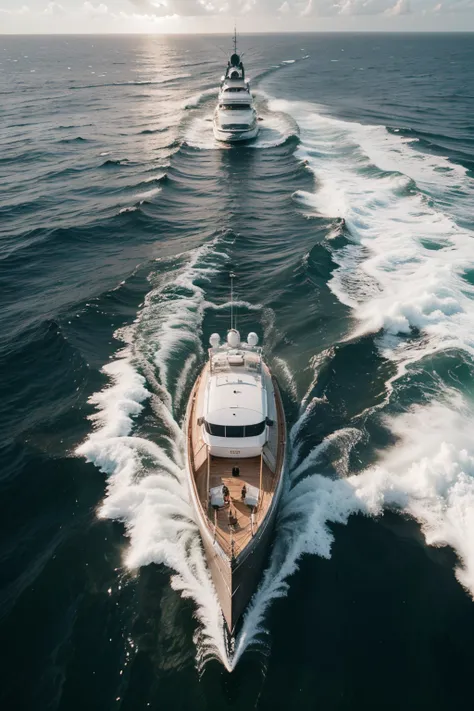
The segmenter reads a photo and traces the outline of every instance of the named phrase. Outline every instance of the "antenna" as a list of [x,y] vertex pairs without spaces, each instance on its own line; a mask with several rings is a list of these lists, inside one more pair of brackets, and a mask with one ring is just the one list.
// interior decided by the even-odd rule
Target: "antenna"
[[218,45],[214,44],[216,43],[210,43],[227,57],[228,55],[228,53],[222,48]]
[[234,272],[230,272],[229,277],[230,275],[231,283],[231,322],[230,326],[231,330],[234,328],[233,321],[234,323],[233,313],[234,309],[233,298],[233,289],[235,274]]
[[234,45],[234,53],[237,54],[237,42],[236,27],[236,23],[234,19],[234,39],[233,37]]

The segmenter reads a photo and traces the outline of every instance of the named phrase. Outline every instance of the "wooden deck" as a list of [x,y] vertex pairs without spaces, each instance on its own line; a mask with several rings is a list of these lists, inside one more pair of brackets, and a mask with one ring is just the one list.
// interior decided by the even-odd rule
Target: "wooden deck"
[[[270,431],[270,438],[264,448],[263,456],[236,459],[215,457],[208,457],[207,447],[201,436],[201,428],[197,423],[198,413],[202,411],[205,377],[201,374],[191,395],[193,399],[188,418],[188,451],[189,465],[194,476],[194,482],[203,513],[208,521],[208,525],[216,540],[229,558],[236,557],[244,550],[267,514],[283,466],[286,434],[283,409],[278,388],[275,382],[275,424]],[[209,488],[227,485],[230,495],[230,502],[216,511],[210,506],[208,486],[208,466],[209,468]],[[260,488],[260,469],[262,469],[262,488],[258,504],[254,510],[242,501],[241,494],[243,485]],[[239,467],[240,473],[238,477],[231,476],[233,467]],[[229,523],[229,514],[236,519],[236,523]]]
[[[234,548],[233,552],[236,557],[249,542],[265,515],[271,501],[274,484],[274,475],[266,464],[262,461],[262,491],[258,505],[253,511],[242,499],[241,495],[243,486],[252,486],[258,489],[260,485],[260,477],[261,457],[255,457],[247,459],[231,459],[211,457],[210,462],[210,488],[227,485],[230,495],[230,502],[216,512],[208,505],[206,513],[217,540],[228,555],[232,555],[232,543]],[[197,489],[205,494],[207,482],[207,460],[196,474]],[[231,476],[233,466],[239,467],[240,473],[238,477]],[[229,514],[238,521],[230,525],[229,520]]]

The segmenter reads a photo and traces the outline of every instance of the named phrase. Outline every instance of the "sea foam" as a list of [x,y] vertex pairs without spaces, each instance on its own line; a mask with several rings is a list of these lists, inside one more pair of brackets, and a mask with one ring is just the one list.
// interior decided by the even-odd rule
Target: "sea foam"
[[[189,254],[176,258],[173,284],[165,278],[158,282],[149,294],[134,326],[116,334],[129,343],[103,370],[110,380],[110,384],[90,398],[89,402],[97,409],[90,417],[95,429],[75,453],[92,462],[107,475],[107,491],[99,510],[100,517],[123,521],[130,543],[123,562],[130,571],[151,563],[164,564],[173,570],[172,587],[184,596],[193,598],[197,608],[196,614],[200,624],[195,637],[198,666],[211,658],[217,658],[230,669],[221,611],[205,561],[193,509],[190,503],[184,465],[184,435],[174,413],[175,399],[182,399],[187,381],[201,354],[200,333],[204,304],[204,291],[193,282],[207,279],[226,258],[226,252],[217,250],[215,241]],[[135,420],[148,400],[163,429],[163,434],[153,441],[132,432]],[[168,377],[168,361],[184,345],[195,349],[184,363],[176,382],[171,383]],[[156,366],[158,370],[158,378],[153,374]]]
[[[297,154],[314,173],[317,183],[314,193],[298,191],[294,197],[308,213],[333,218],[344,218],[346,234],[350,242],[346,247],[332,250],[332,258],[338,265],[328,285],[340,301],[352,309],[357,322],[353,335],[378,331],[390,337],[380,341],[386,355],[403,360],[409,356],[402,337],[418,331],[424,334],[427,354],[454,347],[474,354],[474,287],[465,280],[465,271],[474,267],[471,245],[474,234],[457,224],[464,209],[463,196],[474,197],[474,183],[462,167],[450,163],[445,158],[418,152],[411,141],[389,132],[383,127],[365,126],[333,119],[319,113],[311,105],[277,101],[270,104],[273,109],[289,111],[299,122],[302,142]],[[458,202],[446,200],[452,189],[462,194]],[[430,200],[424,192],[430,189]]]
[[[233,654],[228,654],[218,603],[207,569],[186,487],[183,467],[184,443],[177,414],[192,376],[202,356],[201,329],[205,308],[220,308],[207,302],[202,284],[224,265],[226,256],[213,244],[192,253],[172,271],[175,281],[165,275],[157,277],[133,328],[131,346],[103,369],[112,384],[92,397],[94,432],[77,450],[108,474],[107,492],[99,515],[124,521],[130,541],[125,563],[132,569],[152,562],[165,564],[175,570],[172,587],[195,599],[200,628],[196,639],[199,665],[214,656],[232,670],[248,647],[266,645],[265,615],[272,601],[287,594],[289,577],[294,573],[303,553],[329,558],[333,541],[332,523],[346,524],[352,514],[380,516],[386,508],[404,513],[419,522],[428,545],[452,547],[460,560],[455,573],[461,584],[474,596],[474,451],[470,440],[474,418],[470,405],[455,391],[438,391],[438,400],[414,406],[402,414],[381,416],[381,424],[395,436],[396,444],[379,456],[375,464],[357,475],[350,475],[350,453],[365,434],[355,426],[337,430],[308,452],[302,446],[304,429],[318,403],[310,387],[303,398],[300,416],[291,430],[289,472],[278,521],[276,539],[269,566],[248,609]],[[470,233],[457,225],[457,215],[444,206],[438,167],[446,168],[444,157],[415,158],[416,149],[409,142],[382,129],[338,122],[318,114],[314,107],[277,102],[271,108],[292,113],[300,125],[302,144],[297,153],[314,172],[317,183],[314,193],[296,193],[295,198],[308,213],[344,218],[349,245],[332,253],[337,266],[330,282],[331,290],[355,313],[355,332],[379,332],[378,342],[383,354],[398,361],[402,369],[410,361],[453,346],[472,353],[472,320],[471,291],[461,272],[472,263],[469,251]],[[133,421],[148,401],[166,431],[159,444],[132,433]],[[445,171],[453,187],[469,195],[470,181],[462,168]],[[331,356],[330,350],[312,360],[313,385],[323,365]],[[323,477],[324,461],[330,456],[339,477]],[[416,328],[423,336],[417,345],[408,347],[404,337]],[[171,362],[177,353],[183,364],[178,373],[172,373]],[[280,363],[289,384],[293,382],[289,363]],[[429,201],[423,191],[431,187],[439,199]]]
[[[465,270],[472,267],[471,233],[457,224],[464,211],[463,199],[472,195],[473,184],[465,170],[444,158],[418,152],[412,141],[389,133],[385,128],[348,123],[323,116],[313,105],[277,101],[269,105],[276,111],[288,111],[299,123],[302,142],[297,154],[315,174],[315,193],[297,192],[295,198],[309,214],[344,218],[349,245],[331,252],[337,267],[329,284],[334,293],[352,310],[357,321],[352,336],[367,332],[379,332],[378,343],[383,355],[398,361],[400,378],[409,364],[450,347],[460,349],[472,356],[474,327],[471,285],[462,278]],[[350,451],[365,435],[356,427],[336,431],[303,456],[303,432],[318,402],[310,396],[312,385],[303,399],[300,417],[290,432],[291,465],[277,525],[277,536],[270,564],[246,614],[232,661],[234,667],[250,645],[268,650],[265,614],[272,601],[287,594],[289,580],[304,553],[329,558],[334,537],[331,523],[346,524],[352,514],[380,517],[388,509],[408,515],[420,523],[427,546],[450,546],[457,554],[456,578],[474,598],[474,450],[471,433],[474,422],[473,406],[458,392],[439,385],[427,404],[414,404],[404,414],[379,414],[380,424],[393,434],[396,443],[378,455],[376,463],[357,475],[350,475]],[[326,351],[313,359],[314,384],[331,351]],[[329,458],[339,477],[323,476]],[[404,338],[416,331],[421,335],[415,343]],[[453,190],[461,202],[448,199]]]
[[[268,649],[268,630],[265,625],[265,616],[273,600],[286,596],[289,587],[288,578],[298,569],[299,561],[305,553],[329,559],[334,538],[331,523],[346,524],[352,515],[381,516],[386,509],[407,515],[419,522],[428,546],[451,546],[459,560],[455,573],[458,580],[474,599],[474,448],[471,435],[474,419],[473,412],[458,394],[446,391],[444,401],[424,406],[413,406],[407,413],[383,418],[383,423],[397,438],[397,443],[386,451],[373,466],[357,475],[347,476],[350,452],[364,434],[358,428],[344,428],[333,433],[301,460],[297,446],[299,433],[311,410],[311,402],[291,430],[290,437],[293,452],[287,487],[282,502],[276,529],[277,535],[269,566],[265,572],[261,584],[248,609],[230,663],[234,669],[245,650],[251,647],[266,653]],[[320,473],[327,458],[335,464],[340,478],[331,478]]]

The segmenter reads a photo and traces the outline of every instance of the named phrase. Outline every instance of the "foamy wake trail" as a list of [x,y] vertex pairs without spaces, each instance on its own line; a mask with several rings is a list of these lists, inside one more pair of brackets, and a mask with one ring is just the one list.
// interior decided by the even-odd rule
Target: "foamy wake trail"
[[189,146],[196,148],[207,150],[212,150],[227,149],[231,147],[230,145],[217,141],[214,136],[213,129],[213,112],[208,114],[194,117],[187,126],[185,132],[184,139]]
[[[166,273],[151,280],[154,288],[147,294],[144,306],[137,320],[135,339],[137,356],[142,356],[146,374],[164,399],[170,411],[176,408],[181,400],[187,379],[197,358],[202,357],[201,332],[204,311],[212,305],[206,301],[204,287],[220,269],[229,257],[224,249],[220,248],[216,239],[212,243],[194,251],[185,266],[177,272]],[[177,362],[184,364],[184,371],[179,369],[178,383],[174,382],[170,373],[170,367]],[[158,371],[159,379],[155,378],[153,369],[150,364],[154,365]]]
[[208,100],[209,97],[213,96],[217,96],[218,92],[218,87],[212,87],[201,92],[187,99],[183,103],[183,109],[189,109],[198,107],[199,105]]
[[[384,424],[398,437],[398,442],[381,457],[377,464],[358,475],[346,476],[350,452],[363,433],[355,428],[345,428],[329,436],[298,463],[298,456],[292,458],[288,489],[284,495],[277,525],[277,536],[269,566],[246,614],[231,663],[233,669],[247,648],[266,650],[268,631],[265,626],[265,616],[273,600],[286,596],[289,586],[288,579],[298,568],[298,562],[305,553],[329,559],[334,536],[330,528],[331,523],[347,524],[350,515],[361,514],[376,517],[388,509],[408,515],[420,523],[427,544],[433,546],[451,546],[458,556],[459,562],[455,572],[457,578],[474,599],[474,444],[472,438],[474,414],[457,393],[445,393],[445,402],[415,407],[402,415],[384,418]],[[335,466],[341,478],[333,479],[318,473],[329,459]],[[306,410],[294,427],[290,439],[294,441],[303,421],[308,415]]]
[[[265,650],[268,631],[264,624],[266,613],[274,600],[286,596],[289,586],[288,579],[298,568],[298,563],[303,554],[313,554],[329,558],[333,536],[328,526],[329,523],[346,523],[351,514],[359,512],[377,514],[380,508],[362,500],[352,486],[344,479],[335,480],[316,474],[318,462],[331,447],[344,447],[349,451],[362,435],[357,429],[347,428],[331,435],[315,448],[299,464],[297,455],[292,457],[287,489],[284,494],[277,523],[277,535],[269,566],[245,616],[242,629],[236,641],[234,655],[232,659],[232,669],[236,666],[245,650],[254,647]],[[290,442],[295,440],[302,423],[309,414],[305,411],[290,433]]]
[[274,366],[280,375],[286,387],[285,388],[289,393],[294,401],[297,401],[298,396],[297,389],[297,385],[293,375],[287,361],[280,357],[274,357]]
[[[287,111],[295,117],[300,127],[302,143],[298,153],[315,175],[318,184],[314,193],[298,191],[294,197],[311,212],[334,218],[343,216],[350,245],[332,251],[333,259],[338,265],[328,285],[340,301],[352,308],[359,324],[355,334],[384,331],[379,344],[386,355],[399,361],[417,360],[425,354],[456,347],[474,355],[474,288],[465,277],[467,271],[474,268],[473,243],[474,233],[457,225],[474,199],[474,182],[463,167],[453,164],[446,158],[426,154],[416,150],[416,143],[389,132],[383,126],[367,126],[333,119],[323,115],[311,104],[275,101],[270,103],[271,109]],[[405,349],[406,337],[415,331],[421,333],[424,339],[417,349]]]
[[298,129],[294,121],[285,113],[277,113],[270,110],[265,110],[261,116],[262,120],[259,127],[259,132],[256,139],[248,144],[250,148],[269,148],[276,147],[283,144],[292,136],[298,136]]
[[424,406],[415,406],[409,411],[397,417],[386,418],[386,424],[399,439],[398,444],[390,449],[379,461],[377,465],[350,479],[363,499],[379,500],[381,505],[404,512],[418,521],[421,525],[427,544],[433,546],[450,546],[457,554],[460,562],[456,570],[457,578],[474,599],[474,445],[472,437],[474,414],[470,405],[464,401],[460,395],[446,392],[444,401]]
[[[474,185],[464,169],[445,159],[420,153],[406,140],[377,127],[342,122],[320,115],[312,105],[273,101],[272,109],[289,111],[300,124],[302,143],[299,153],[318,179],[315,194],[299,192],[295,196],[310,212],[332,217],[343,217],[351,244],[332,253],[338,266],[329,285],[338,298],[352,308],[361,325],[357,332],[382,331],[379,344],[385,355],[400,362],[399,376],[405,372],[407,364],[434,352],[453,347],[474,354],[474,321],[473,288],[464,278],[465,271],[473,267],[472,232],[460,228],[456,222],[465,210],[464,198],[474,198]],[[232,663],[236,664],[246,648],[265,644],[264,616],[272,600],[287,594],[289,577],[296,570],[301,556],[307,553],[329,558],[333,539],[329,523],[346,523],[351,514],[382,515],[384,508],[402,512],[420,522],[427,545],[452,547],[460,559],[455,576],[474,598],[474,446],[472,438],[474,415],[472,408],[458,392],[437,389],[438,402],[414,406],[402,415],[381,418],[384,426],[394,434],[398,442],[379,457],[377,464],[357,475],[348,476],[350,451],[363,435],[359,430],[345,429],[335,432],[301,461],[301,434],[317,402],[310,398],[312,386],[304,397],[302,414],[289,435],[292,453],[288,491],[284,494],[271,563],[247,613]],[[330,460],[340,478],[320,476]],[[403,337],[415,329],[421,334],[415,346]],[[314,364],[315,382],[324,354]]]
[[[254,149],[264,149],[278,146],[286,142],[289,137],[298,134],[298,129],[294,121],[285,113],[264,110],[263,112],[258,111],[262,120],[259,124],[259,131],[256,138],[246,143],[246,147]],[[208,113],[204,115],[193,117],[186,129],[184,138],[187,144],[193,147],[208,150],[217,150],[230,149],[232,146],[216,139],[213,132],[213,113]],[[265,95],[260,92],[264,98]]]
[[[85,442],[77,448],[77,453],[93,463],[108,475],[106,495],[99,512],[100,517],[123,521],[130,542],[124,563],[131,571],[152,563],[166,565],[174,571],[171,582],[173,588],[196,602],[196,616],[200,624],[195,636],[198,667],[211,658],[217,658],[229,669],[222,614],[204,558],[198,529],[189,500],[184,467],[184,437],[174,414],[173,399],[181,400],[188,380],[200,355],[200,335],[204,306],[204,291],[194,283],[209,277],[227,257],[215,243],[194,251],[173,276],[156,277],[156,286],[149,294],[134,326],[123,334],[129,344],[114,361],[104,366],[103,371],[110,379],[110,385],[90,398],[90,403],[96,407],[96,411],[90,418],[96,427]],[[163,428],[163,434],[156,436],[157,442],[132,434],[135,419],[142,411],[148,400]],[[168,367],[172,360],[187,354],[175,378],[171,379]],[[154,374],[156,366],[158,379]],[[146,378],[138,370],[138,365]]]

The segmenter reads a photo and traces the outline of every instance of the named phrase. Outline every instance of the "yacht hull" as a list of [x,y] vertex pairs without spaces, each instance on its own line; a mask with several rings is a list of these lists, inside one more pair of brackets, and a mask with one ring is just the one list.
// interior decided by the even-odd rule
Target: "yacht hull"
[[[234,634],[244,612],[257,588],[267,561],[279,503],[286,473],[286,426],[281,396],[275,378],[268,374],[274,392],[274,405],[270,413],[275,422],[272,428],[272,434],[266,445],[266,460],[261,463],[260,475],[255,469],[255,457],[248,459],[234,459],[205,455],[206,447],[199,435],[196,411],[199,412],[200,396],[203,392],[208,372],[207,365],[196,382],[190,397],[186,417],[186,439],[187,443],[186,470],[192,504],[199,529],[208,566],[229,633]],[[208,505],[208,482],[217,476],[217,482],[225,481],[229,488],[233,504],[240,516],[249,508],[239,502],[242,482],[251,482],[252,471],[263,483],[262,495],[263,501],[262,506],[257,508],[252,533],[247,535],[248,528],[241,529],[246,539],[241,539],[235,534],[235,549],[229,546],[229,541],[222,531],[222,518],[227,518],[227,510],[222,507],[213,522],[212,510]],[[237,479],[230,476],[230,469],[239,462],[240,474]],[[228,473],[221,479],[223,468]]]
[[257,124],[253,129],[245,131],[226,131],[221,129],[214,123],[213,129],[215,138],[219,141],[227,143],[241,143],[246,141],[253,140],[257,136],[259,128]]
[[198,500],[194,501],[201,536],[207,563],[228,630],[231,634],[235,633],[238,624],[260,582],[265,565],[268,559],[277,512],[278,505],[281,495],[284,472],[283,470],[278,487],[274,494],[271,509],[267,513],[265,519],[248,545],[236,559],[231,563],[219,544],[213,537],[206,520],[202,515]]

